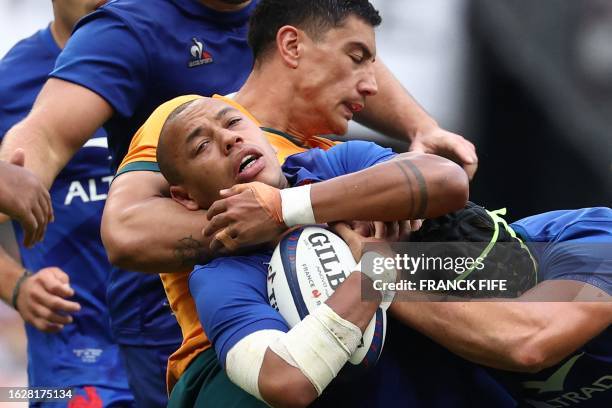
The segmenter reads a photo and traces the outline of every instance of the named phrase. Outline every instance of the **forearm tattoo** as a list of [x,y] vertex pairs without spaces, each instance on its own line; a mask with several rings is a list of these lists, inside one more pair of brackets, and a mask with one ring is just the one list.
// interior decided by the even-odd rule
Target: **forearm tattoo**
[[208,253],[207,248],[199,241],[190,236],[179,240],[174,250],[175,257],[183,267],[192,267],[197,264],[202,264],[206,262]]
[[[410,201],[411,205],[410,209],[410,213],[414,214],[414,219],[419,219],[424,218],[428,207],[428,192],[426,182],[424,176],[415,164],[411,160],[405,159],[394,161],[404,176],[406,181],[410,196]],[[416,180],[416,187],[415,189],[412,179]],[[416,200],[419,203],[418,210],[416,206]]]

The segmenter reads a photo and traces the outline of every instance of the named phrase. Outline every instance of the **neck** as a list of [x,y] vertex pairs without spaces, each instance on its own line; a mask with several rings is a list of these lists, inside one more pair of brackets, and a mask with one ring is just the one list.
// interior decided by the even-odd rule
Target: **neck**
[[229,12],[238,11],[248,6],[251,0],[247,0],[234,4],[219,0],[199,0],[199,2],[208,7],[214,10],[222,12]]
[[50,29],[54,40],[60,49],[63,49],[71,34],[72,28],[73,27],[69,27],[59,19],[55,19],[55,20],[51,22]]
[[300,126],[300,123],[306,123],[301,118],[300,112],[304,112],[305,102],[298,97],[298,93],[293,85],[293,81],[287,78],[279,78],[278,71],[266,65],[265,69],[255,67],[245,83],[235,97],[236,102],[243,106],[265,127],[273,128],[304,140],[308,139],[316,134],[307,126]]

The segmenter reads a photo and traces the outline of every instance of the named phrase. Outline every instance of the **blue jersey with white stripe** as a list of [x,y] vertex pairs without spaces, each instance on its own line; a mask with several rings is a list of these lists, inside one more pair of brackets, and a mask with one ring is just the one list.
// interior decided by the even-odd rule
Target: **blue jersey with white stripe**
[[[604,207],[573,210],[554,211],[529,217],[513,223],[511,227],[525,239],[538,263],[538,281],[553,280],[573,280],[595,286],[612,296],[612,209]],[[527,373],[497,373],[499,379],[516,397],[524,406],[543,407],[568,407],[589,408],[612,406],[612,327],[608,328],[554,366],[533,374]]]
[[[80,21],[61,55],[51,76],[82,85],[103,97],[114,108],[114,115],[105,126],[115,169],[126,153],[132,136],[156,107],[168,100],[183,94],[227,94],[237,91],[245,81],[252,68],[252,54],[246,41],[248,17],[256,5],[256,0],[240,11],[228,13],[214,11],[196,0],[113,0]],[[167,303],[159,277],[136,273],[112,272],[108,295],[114,335],[120,343],[132,345],[158,345],[181,344],[181,333]]]
[[[105,132],[100,129],[75,156],[58,176],[50,190],[55,214],[55,222],[49,224],[44,240],[30,249],[22,246],[23,232],[15,223],[22,259],[25,266],[35,272],[48,266],[57,266],[66,272],[75,291],[74,300],[81,304],[82,310],[74,315],[74,323],[67,325],[58,334],[45,334],[26,324],[28,339],[28,370],[30,386],[46,386],[93,385],[127,389],[127,380],[119,355],[117,345],[113,343],[106,304],[106,288],[110,267],[100,237],[100,223],[102,211],[111,179],[110,162]],[[60,51],[47,28],[16,44],[0,62],[0,139],[15,124],[28,114]]]
[[[513,401],[483,370],[461,359],[425,337],[401,325],[391,322],[384,351],[376,367],[363,378],[353,383],[332,385],[315,404],[316,406],[387,407],[398,406],[431,407],[498,407],[513,406]],[[274,329],[287,332],[288,328],[282,317],[269,303],[267,293],[267,266],[271,252],[248,256],[219,258],[206,265],[196,267],[189,278],[190,291],[195,301],[201,322],[214,347],[223,367],[228,352],[239,340],[256,331]],[[288,157],[282,168],[291,185],[318,182],[361,170],[394,157],[394,152],[369,142],[351,141],[336,146],[326,151],[315,149]]]

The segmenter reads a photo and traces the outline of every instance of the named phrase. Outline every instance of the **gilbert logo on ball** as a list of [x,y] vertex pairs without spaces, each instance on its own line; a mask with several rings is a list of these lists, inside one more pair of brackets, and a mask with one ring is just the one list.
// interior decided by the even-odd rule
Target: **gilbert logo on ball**
[[[347,244],[339,237],[332,232],[320,227],[310,226],[296,229],[285,236],[274,250],[268,269],[268,295],[270,304],[278,310],[291,328],[329,298],[355,268],[356,263]],[[343,378],[361,374],[366,369],[376,363],[382,351],[386,328],[386,316],[384,311],[379,308],[365,331],[360,345],[340,374]]]

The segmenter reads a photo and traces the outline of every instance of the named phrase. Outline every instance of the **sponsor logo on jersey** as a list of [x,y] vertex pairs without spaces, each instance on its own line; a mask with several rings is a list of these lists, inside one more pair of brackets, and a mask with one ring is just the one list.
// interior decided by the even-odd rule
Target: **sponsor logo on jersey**
[[212,55],[204,49],[204,43],[193,36],[192,41],[193,44],[190,49],[191,57],[192,57],[188,64],[188,67],[191,68],[212,63],[213,59]]
[[[609,394],[612,390],[612,374],[605,375],[597,379],[593,382],[570,390],[565,390],[565,382],[566,378],[577,361],[585,353],[581,353],[574,356],[568,360],[549,377],[543,381],[533,381],[523,382],[522,385],[525,389],[532,389],[537,390],[538,394],[549,394],[542,400],[534,400],[534,395],[529,398],[525,398],[525,402],[534,407],[539,408],[557,408],[578,406],[605,392],[610,398]],[[551,398],[550,393],[558,393],[555,398]]]

